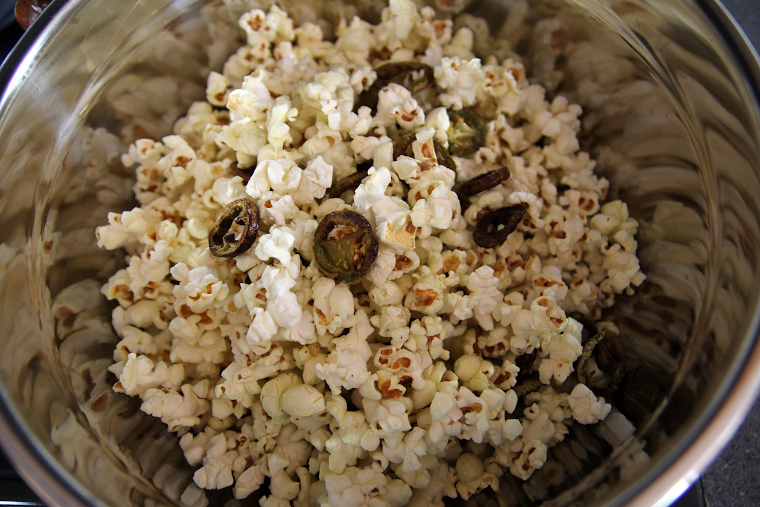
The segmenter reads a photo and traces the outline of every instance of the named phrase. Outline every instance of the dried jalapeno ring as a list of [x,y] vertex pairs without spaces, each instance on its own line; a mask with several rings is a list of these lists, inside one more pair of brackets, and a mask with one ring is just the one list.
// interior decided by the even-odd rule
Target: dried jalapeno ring
[[507,180],[510,176],[510,170],[506,167],[501,167],[503,168],[488,172],[462,184],[459,190],[460,193],[465,196],[471,196],[492,188]]
[[345,210],[331,213],[323,217],[316,229],[314,237],[314,254],[320,268],[324,274],[336,280],[350,284],[358,283],[371,266],[378,254],[379,244],[372,226],[362,215],[352,211]]
[[341,196],[345,191],[354,190],[360,185],[362,180],[366,177],[371,166],[371,163],[366,162],[359,165],[356,172],[342,178],[336,182],[336,184],[331,187],[328,193],[328,198],[336,198]]
[[[398,137],[394,142],[394,160],[398,159],[401,155],[414,158],[412,144],[417,138],[417,132],[405,132]],[[438,139],[434,137],[432,139],[436,158],[439,164],[453,170],[456,170],[456,165],[448,151]]]
[[408,89],[411,93],[415,93],[429,87],[434,81],[434,69],[430,66],[421,62],[411,61],[391,61],[379,65],[375,70],[377,77],[376,83],[383,82],[383,86],[391,82],[399,84]]
[[[609,395],[617,389],[623,378],[626,360],[625,350],[618,334],[608,330],[603,330],[589,339],[583,347],[583,351],[578,361],[576,375],[578,382],[584,383],[598,393]],[[610,375],[610,383],[606,388],[600,389],[590,384],[594,373],[591,369],[591,360],[593,356],[600,370]]]
[[478,113],[471,109],[463,109],[459,110],[447,110],[450,121],[450,126],[448,131],[449,153],[452,155],[465,157],[475,152],[484,145],[485,141],[486,127],[485,121]]
[[259,208],[245,197],[229,203],[222,211],[221,215],[209,235],[209,247],[212,254],[218,257],[232,257],[242,254],[252,246],[257,236],[259,225]]
[[395,83],[405,87],[413,94],[428,87],[434,82],[434,69],[428,65],[420,62],[412,61],[394,61],[384,63],[374,69],[376,73],[377,77],[371,87],[360,95],[358,103],[359,106],[367,106],[374,109],[377,105],[380,90],[390,83]]
[[402,156],[414,157],[413,152],[412,143],[417,139],[417,132],[411,131],[400,134],[399,137],[393,142],[394,148],[394,152],[393,157],[395,160]]
[[526,395],[539,390],[543,385],[538,378],[532,377],[520,381],[512,388],[518,397],[521,398]]
[[240,169],[237,162],[233,162],[229,167],[230,172],[234,176],[239,176],[243,179],[243,183],[247,183],[250,179],[253,174],[255,168],[253,167],[245,169]]
[[649,414],[654,410],[658,403],[667,392],[672,383],[673,379],[667,374],[658,369],[642,365],[635,368],[627,373],[616,396],[617,400],[616,406],[630,419],[637,425],[642,423]]
[[601,370],[610,375],[611,383],[616,388],[622,380],[626,362],[626,354],[625,349],[619,335],[608,330],[604,339],[598,342],[595,351],[596,361]]
[[521,221],[526,211],[525,205],[517,204],[490,211],[478,221],[473,232],[473,241],[479,246],[483,248],[494,248],[502,244],[512,232],[514,232]]
[[531,353],[525,354],[520,355],[515,358],[514,363],[519,369],[517,376],[517,383],[519,383],[527,378],[531,375],[534,363],[537,356],[537,350],[534,349]]
[[574,311],[567,314],[567,316],[572,318],[577,321],[583,326],[582,335],[582,344],[585,344],[588,340],[590,338],[598,334],[598,329],[595,323],[585,315],[578,311]]

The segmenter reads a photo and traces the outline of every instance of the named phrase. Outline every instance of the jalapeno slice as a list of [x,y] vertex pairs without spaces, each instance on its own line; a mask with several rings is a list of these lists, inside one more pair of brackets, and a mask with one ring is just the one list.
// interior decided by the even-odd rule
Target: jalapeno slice
[[[398,137],[394,143],[394,160],[398,159],[402,155],[414,158],[412,143],[417,140],[417,132],[405,132]],[[437,157],[438,164],[456,171],[456,165],[448,151],[438,139],[434,137],[432,138],[436,159]]]
[[473,235],[473,241],[479,246],[483,248],[494,248],[504,243],[509,235],[516,230],[527,209],[521,204],[517,204],[490,211],[477,222]]
[[517,396],[521,398],[526,395],[536,391],[540,390],[543,385],[539,378],[528,378],[518,382],[513,388],[512,388]]
[[596,324],[592,320],[582,313],[577,311],[574,311],[567,314],[567,316],[572,318],[580,323],[583,327],[582,334],[582,344],[585,344],[588,340],[590,338],[598,334],[598,330]]
[[242,198],[230,203],[223,209],[220,217],[209,235],[209,247],[212,254],[218,257],[234,257],[247,251],[253,244],[256,238],[259,226],[259,212],[258,207],[246,198]]
[[364,163],[357,166],[357,172],[344,177],[337,181],[335,185],[331,187],[328,193],[328,198],[336,198],[341,196],[345,191],[354,190],[360,185],[362,180],[368,175],[369,168],[371,167],[371,163]]
[[[603,330],[589,339],[583,347],[583,351],[578,361],[576,375],[578,382],[584,383],[597,393],[608,395],[616,391],[623,378],[626,360],[626,353],[619,335],[609,330]],[[590,361],[592,357],[596,358],[596,363],[600,370],[610,375],[610,383],[606,388],[600,389],[590,384],[593,374]]]
[[537,350],[534,349],[531,353],[527,354],[523,354],[515,358],[514,363],[518,366],[519,370],[517,377],[517,383],[519,383],[527,378],[531,375],[534,363],[537,356]]
[[358,283],[371,266],[378,254],[379,244],[374,231],[368,220],[356,212],[344,210],[331,213],[325,216],[316,228],[314,239],[314,254],[320,268],[324,274],[336,280],[350,284]]
[[434,81],[434,69],[430,66],[421,62],[411,61],[391,61],[380,65],[375,70],[378,81],[384,82],[383,87],[386,84],[393,82],[401,85],[408,89],[411,93],[415,93],[424,89],[431,85]]
[[465,157],[475,152],[485,144],[486,123],[478,113],[471,109],[462,109],[460,110],[447,110],[450,121],[450,126],[448,131],[449,153],[456,156]]
[[459,192],[465,196],[471,196],[492,188],[509,179],[510,175],[510,170],[506,167],[501,168],[481,175],[461,185]]
[[234,162],[229,166],[230,173],[234,176],[240,176],[243,180],[244,183],[247,183],[250,179],[254,171],[254,167],[243,169],[239,168],[238,163]]
[[374,109],[377,105],[380,90],[390,83],[395,83],[403,86],[408,89],[411,93],[415,93],[429,87],[434,81],[434,69],[428,65],[420,62],[410,61],[395,61],[382,64],[374,69],[376,73],[377,77],[375,81],[370,88],[361,94],[358,102],[359,106],[367,106]]

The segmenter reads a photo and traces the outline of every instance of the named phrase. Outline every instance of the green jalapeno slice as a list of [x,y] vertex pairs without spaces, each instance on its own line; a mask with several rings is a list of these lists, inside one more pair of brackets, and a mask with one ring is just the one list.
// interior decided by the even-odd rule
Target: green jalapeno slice
[[358,213],[351,211],[345,210],[331,213],[325,216],[316,228],[314,239],[314,254],[321,271],[326,275],[338,281],[350,284],[358,283],[367,272],[377,256],[379,248],[379,244],[374,231],[368,220]]
[[485,141],[486,127],[486,123],[478,113],[471,109],[463,109],[459,110],[448,110],[450,125],[448,132],[449,152],[451,155],[464,157],[471,155],[484,145]]
[[228,204],[223,210],[217,222],[209,235],[209,247],[212,254],[218,257],[235,257],[247,251],[254,243],[258,232],[259,224],[259,208],[247,198],[242,198]]

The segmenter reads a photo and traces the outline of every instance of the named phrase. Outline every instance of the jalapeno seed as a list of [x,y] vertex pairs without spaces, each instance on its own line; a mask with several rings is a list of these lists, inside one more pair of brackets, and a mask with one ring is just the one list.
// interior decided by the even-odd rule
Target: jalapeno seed
[[492,188],[507,180],[510,176],[510,170],[506,167],[501,167],[503,168],[488,172],[462,184],[459,191],[463,196],[471,196]]
[[463,109],[459,110],[447,110],[451,124],[448,131],[449,153],[452,155],[465,157],[475,152],[484,145],[485,141],[486,125],[483,119],[478,113],[471,109]]
[[259,212],[258,207],[245,197],[229,203],[223,210],[220,217],[209,235],[209,247],[212,254],[218,257],[232,257],[242,254],[252,246],[256,238],[259,226]]
[[479,246],[485,248],[494,248],[502,244],[512,232],[514,232],[525,214],[526,208],[521,204],[517,204],[490,211],[477,222],[473,235],[473,241]]
[[356,212],[345,210],[331,213],[325,216],[316,228],[314,239],[314,254],[320,268],[324,274],[336,280],[350,284],[358,283],[371,266],[377,256],[379,248],[378,240],[372,227],[366,218]]

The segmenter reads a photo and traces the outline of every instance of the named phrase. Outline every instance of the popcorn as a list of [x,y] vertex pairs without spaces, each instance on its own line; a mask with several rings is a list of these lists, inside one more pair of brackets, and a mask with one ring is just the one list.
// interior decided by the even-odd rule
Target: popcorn
[[281,265],[289,265],[291,258],[291,250],[295,241],[294,233],[286,228],[276,228],[271,230],[269,234],[261,236],[255,249],[255,253],[258,258],[263,261],[267,261],[270,259],[275,259],[279,261]]
[[291,387],[299,384],[301,380],[297,375],[284,373],[269,381],[262,387],[261,394],[261,402],[262,408],[271,418],[280,414],[282,409],[281,404],[281,399],[286,391]]
[[471,453],[464,453],[457,459],[456,466],[458,481],[456,485],[458,492],[463,499],[467,500],[474,494],[489,486],[498,491],[498,481],[497,477],[490,473],[484,472],[483,460]]
[[592,424],[600,420],[604,419],[611,410],[611,406],[605,402],[604,398],[597,398],[589,388],[583,384],[577,384],[570,394],[568,400],[573,417],[582,424]]
[[425,124],[425,113],[419,106],[408,90],[402,86],[395,83],[391,83],[381,90],[378,95],[378,106],[376,119],[383,124],[387,126],[397,123],[405,130],[410,130]]
[[[595,322],[620,293],[632,293],[644,280],[637,254],[637,224],[622,201],[606,201],[609,182],[594,173],[596,163],[579,145],[581,107],[554,91],[562,75],[538,56],[546,53],[554,63],[558,51],[539,51],[530,64],[544,85],[527,76],[506,42],[492,37],[484,20],[461,14],[455,24],[408,0],[391,0],[376,26],[336,10],[335,42],[323,39],[324,21],[297,26],[279,6],[244,13],[238,21],[247,41],[206,84],[206,101],[195,102],[164,139],[135,141],[121,161],[134,171],[135,209],[108,214],[108,223],[95,230],[99,247],[125,250],[127,267],[115,272],[99,292],[118,303],[110,320],[119,337],[110,371],[119,378],[113,389],[142,399],[141,409],[177,431],[196,484],[182,496],[194,500],[198,488],[231,488],[236,499],[245,499],[269,483],[260,505],[441,505],[444,497],[469,499],[486,488],[497,490],[503,472],[526,480],[545,464],[550,450],[565,438],[570,424],[597,424],[610,414],[611,406],[572,376],[582,352],[581,323],[569,315],[577,311]],[[335,211],[353,211],[365,217],[377,238],[377,256],[364,277],[352,286],[325,275],[314,253],[314,236],[321,219]],[[257,238],[249,249],[231,258],[213,256],[207,239],[224,205],[245,198],[260,212]],[[511,205],[524,205],[526,215],[502,244],[487,249],[475,244],[472,231],[487,212]],[[55,312],[63,331],[95,331],[89,311],[98,289],[84,286],[61,293]],[[416,61],[432,67],[433,80],[425,90],[410,91],[399,76],[386,76],[378,67],[387,61]],[[450,112],[466,108],[482,117],[485,128],[473,153],[458,157],[467,147]],[[509,179],[472,196],[458,195],[462,183],[502,167],[509,169]],[[337,197],[327,195],[338,181],[368,167],[366,178]],[[599,431],[617,443],[631,432],[606,422]],[[539,22],[534,31],[545,45],[560,21]],[[547,464],[546,476],[564,477],[555,464]],[[544,386],[525,395],[525,380]],[[504,30],[520,25],[518,12]],[[427,71],[416,71],[410,79],[427,78]],[[633,454],[631,469],[646,459]],[[316,12],[299,13],[316,21]]]
[[194,481],[199,487],[207,489],[222,489],[231,486],[234,481],[232,474],[232,465],[237,457],[237,453],[230,451],[221,456],[212,458],[206,458],[204,466],[196,471],[193,477]]
[[333,394],[339,394],[342,389],[354,389],[362,386],[369,376],[366,363],[372,355],[371,349],[366,341],[367,337],[372,334],[373,329],[364,311],[359,309],[356,313],[356,322],[345,337],[338,338],[334,340],[335,347],[323,364],[317,364],[315,369],[317,377],[326,381]]
[[285,267],[279,266],[267,266],[264,270],[260,282],[267,295],[267,313],[272,316],[277,325],[285,329],[294,329],[302,319],[302,309],[295,294],[290,290],[296,283],[295,279],[300,263],[292,262]]
[[367,180],[358,186],[355,192],[354,199],[354,203],[358,212],[364,212],[372,208],[374,204],[384,199],[386,190],[391,181],[391,176],[390,171],[384,167],[377,169],[373,167],[369,169]]
[[274,5],[266,15],[263,11],[256,9],[242,15],[238,24],[246,33],[249,45],[254,46],[262,40],[273,43],[283,40],[289,41],[294,39],[295,35],[292,22],[284,11]]
[[211,266],[201,266],[191,269],[181,262],[171,268],[171,276],[181,283],[174,287],[173,294],[176,299],[187,305],[191,312],[200,313],[212,307],[217,307],[229,295],[229,289],[225,283],[220,280],[218,272]]
[[324,396],[313,386],[302,384],[298,384],[289,388],[283,393],[281,402],[283,410],[291,416],[302,418],[318,414],[325,410],[325,403]]
[[240,499],[247,498],[249,495],[258,490],[265,480],[265,477],[258,466],[252,466],[245,470],[237,479],[233,488],[233,492],[236,499]]
[[163,389],[151,388],[146,390],[142,396],[143,402],[140,409],[148,414],[159,418],[173,431],[181,427],[192,427],[200,424],[200,416],[209,410],[209,402],[197,395],[193,386],[189,384],[185,384],[180,387],[181,393],[174,389]]
[[297,190],[301,182],[302,174],[302,170],[292,161],[287,159],[271,160],[266,159],[258,164],[246,187],[246,193],[253,198],[261,197],[265,193],[271,190],[281,195],[291,194]]
[[470,275],[467,282],[467,287],[470,292],[470,297],[469,302],[480,325],[485,330],[490,330],[494,328],[490,314],[502,300],[504,295],[497,290],[498,280],[493,275],[493,269],[487,266],[481,266]]
[[435,67],[435,76],[438,86],[447,91],[439,97],[442,104],[448,108],[457,110],[465,107],[472,106],[477,95],[476,88],[483,79],[483,73],[479,59],[463,60],[456,56],[452,58],[443,57],[440,65]]
[[448,282],[443,275],[435,275],[430,272],[429,268],[423,267],[420,273],[413,276],[416,281],[411,291],[407,295],[404,303],[407,308],[430,315],[435,315],[442,309],[444,302],[444,294]]
[[131,396],[143,394],[146,390],[160,386],[169,389],[178,389],[185,377],[183,365],[179,364],[168,364],[162,360],[156,364],[148,357],[130,353],[125,364],[121,367],[119,384],[122,391]]
[[369,504],[370,500],[380,494],[384,489],[388,481],[383,473],[378,473],[371,469],[350,467],[341,474],[329,473],[325,476],[325,483],[327,492],[325,500],[319,500],[320,505],[328,505],[338,507],[347,507],[358,504]]
[[328,333],[335,335],[348,326],[350,319],[354,314],[354,306],[353,295],[345,284],[336,283],[332,279],[324,277],[318,280],[312,288],[312,295],[314,302],[314,320],[317,330],[321,334]]
[[395,250],[413,249],[415,247],[416,229],[411,220],[411,211],[405,202],[395,197],[384,197],[371,206],[377,222],[377,235],[379,240]]
[[573,365],[583,352],[583,348],[581,344],[581,336],[582,326],[575,320],[569,319],[567,325],[561,334],[557,334],[553,335],[547,347],[541,347],[549,354],[539,363],[539,377],[542,383],[549,384],[552,379],[559,383],[564,382],[573,370]]
[[326,189],[330,187],[332,182],[333,169],[332,165],[326,163],[322,156],[318,156],[308,164],[303,171],[301,181],[293,196],[295,204],[299,206],[313,202],[316,199],[322,198],[325,194]]
[[227,104],[228,94],[230,83],[229,79],[223,75],[213,71],[209,75],[207,82],[206,93],[207,101],[212,105],[218,107],[222,107]]
[[479,356],[471,355],[463,355],[455,362],[454,369],[455,373],[466,387],[474,391],[481,391],[487,388],[489,384],[488,380],[495,372],[493,365],[489,361],[484,361]]
[[512,474],[524,480],[530,478],[535,470],[542,467],[547,458],[547,449],[546,445],[539,441],[532,440],[525,443],[521,452],[509,464],[509,469]]
[[212,189],[213,189],[214,200],[223,206],[246,196],[243,180],[240,176],[235,176],[231,178],[222,177],[214,181]]

